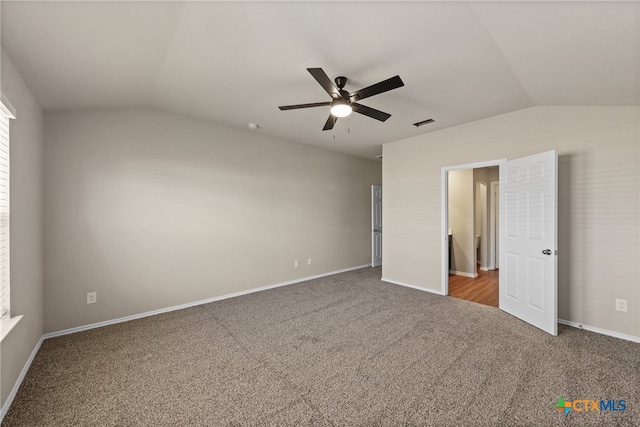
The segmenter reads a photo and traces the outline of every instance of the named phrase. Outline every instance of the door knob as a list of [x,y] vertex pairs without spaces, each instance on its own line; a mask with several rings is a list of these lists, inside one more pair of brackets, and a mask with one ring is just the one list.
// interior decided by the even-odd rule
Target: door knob
[[546,249],[541,252],[546,255],[551,255],[552,253],[551,249]]

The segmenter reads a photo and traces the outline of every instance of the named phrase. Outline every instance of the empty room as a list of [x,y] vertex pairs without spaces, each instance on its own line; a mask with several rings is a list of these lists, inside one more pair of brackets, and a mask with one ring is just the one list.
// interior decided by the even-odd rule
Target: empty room
[[6,426],[375,426],[640,425],[640,1],[16,1],[0,1],[0,424]]

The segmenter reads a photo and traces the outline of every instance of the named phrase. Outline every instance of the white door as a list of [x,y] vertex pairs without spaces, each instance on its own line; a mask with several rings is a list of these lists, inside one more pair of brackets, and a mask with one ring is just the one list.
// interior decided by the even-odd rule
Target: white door
[[376,267],[382,265],[382,187],[380,186],[372,185],[371,199],[372,213],[372,267]]
[[499,307],[503,310],[553,335],[557,335],[557,160],[557,153],[553,150],[548,152],[506,162],[500,165],[500,236]]

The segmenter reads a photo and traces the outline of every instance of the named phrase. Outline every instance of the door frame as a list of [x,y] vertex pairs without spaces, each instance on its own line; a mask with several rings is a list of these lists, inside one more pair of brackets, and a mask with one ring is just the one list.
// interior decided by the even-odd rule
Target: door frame
[[[371,267],[377,267],[382,265],[382,249],[381,245],[382,235],[382,223],[378,224],[379,230],[376,229],[376,214],[375,210],[376,208],[375,203],[376,201],[375,192],[379,189],[381,193],[382,193],[382,185],[371,185]],[[380,236],[380,263],[376,265],[376,236],[378,233]],[[380,208],[380,218],[382,215],[382,205]],[[382,199],[382,194],[381,195],[380,199]]]
[[448,172],[458,170],[473,169],[496,166],[500,166],[500,164],[505,163],[508,159],[498,159],[496,160],[473,163],[461,165],[451,166],[441,168],[441,284],[440,293],[443,295],[448,295],[449,255],[448,240]]
[[499,256],[498,252],[499,246],[499,199],[499,181],[490,181],[490,197],[491,201],[490,210],[489,233],[488,266],[489,270],[499,269]]
[[[478,211],[480,211],[480,233],[474,228],[474,235],[481,235],[479,250],[476,250],[476,264],[479,265],[479,270],[488,271],[488,263],[489,223],[490,218],[487,212],[489,205],[489,186],[483,182],[476,182],[476,194],[475,198],[476,206],[474,221],[478,223]],[[477,205],[479,201],[480,206]]]

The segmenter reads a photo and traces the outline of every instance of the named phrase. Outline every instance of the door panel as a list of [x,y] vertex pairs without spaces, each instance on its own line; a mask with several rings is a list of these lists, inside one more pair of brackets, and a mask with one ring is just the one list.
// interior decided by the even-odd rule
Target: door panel
[[503,261],[500,270],[500,309],[505,311],[553,335],[557,335],[557,157],[555,150],[507,162],[500,166],[500,207],[501,213],[500,232],[500,257]]

